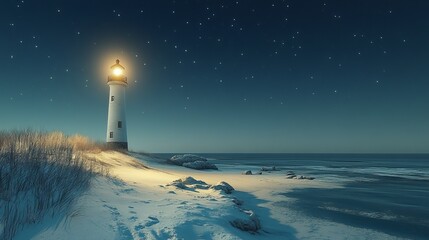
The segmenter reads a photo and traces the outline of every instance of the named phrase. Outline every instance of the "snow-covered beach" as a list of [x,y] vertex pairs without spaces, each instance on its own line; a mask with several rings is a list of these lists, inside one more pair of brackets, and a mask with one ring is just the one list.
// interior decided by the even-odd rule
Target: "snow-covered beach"
[[[296,189],[341,189],[342,185],[327,181],[300,179],[291,179],[287,177],[287,170],[275,171],[265,171],[261,174],[243,175],[244,171],[251,169],[255,174],[259,168],[254,166],[218,164],[219,170],[207,170],[201,171],[170,164],[163,160],[134,153],[126,154],[118,152],[109,151],[87,154],[110,168],[110,178],[98,177],[94,180],[91,189],[78,201],[69,217],[62,219],[47,217],[39,224],[29,225],[19,232],[14,239],[396,239],[396,237],[374,230],[361,228],[319,218],[312,218],[303,214],[300,210],[292,207],[296,199],[285,197],[285,193]],[[243,231],[233,226],[236,219],[253,224],[253,215],[261,228],[256,231]],[[219,182],[226,182],[236,189],[229,194],[215,188]],[[184,185],[177,187],[173,183],[179,179],[184,180]]]
[[[136,154],[131,156],[117,152],[103,152],[96,154],[89,154],[99,161],[110,165],[112,179],[98,177],[89,192],[78,201],[74,215],[56,225],[48,218],[40,224],[28,226],[17,234],[16,239],[196,239],[277,239],[294,238],[292,230],[271,215],[270,210],[262,206],[271,195],[271,191],[284,190],[285,184],[314,185],[318,182],[286,180],[281,174],[250,176],[242,175],[240,170],[236,169],[200,171],[169,164],[155,159]],[[236,189],[230,195],[218,190],[192,188],[182,189],[167,185],[173,181],[187,176],[191,176],[196,179],[213,185],[224,180]],[[233,227],[230,222],[239,219],[245,220],[249,218],[249,212],[254,212],[261,221],[262,229],[255,233],[246,232]],[[233,202],[239,201],[240,205]]]

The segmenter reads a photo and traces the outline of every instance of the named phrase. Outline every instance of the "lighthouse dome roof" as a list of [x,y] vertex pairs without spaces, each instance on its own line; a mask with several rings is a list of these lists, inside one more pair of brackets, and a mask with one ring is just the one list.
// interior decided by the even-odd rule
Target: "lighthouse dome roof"
[[110,67],[112,69],[117,68],[126,69],[118,62],[120,62],[118,58],[116,61],[116,64],[115,64]]

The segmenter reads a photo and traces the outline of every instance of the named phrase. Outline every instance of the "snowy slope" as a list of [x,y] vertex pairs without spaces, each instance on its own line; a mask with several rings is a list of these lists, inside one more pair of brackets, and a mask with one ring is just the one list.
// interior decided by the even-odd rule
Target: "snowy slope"
[[[99,161],[111,167],[110,174],[116,178],[110,179],[100,176],[94,181],[91,190],[80,199],[73,213],[70,217],[62,219],[54,219],[48,218],[41,224],[30,226],[18,233],[15,239],[265,239],[282,239],[289,234],[287,227],[270,218],[266,209],[256,206],[263,201],[257,199],[252,195],[243,191],[247,188],[254,188],[261,184],[257,179],[254,183],[247,182],[243,185],[242,175],[228,171],[222,172],[216,171],[202,172],[181,167],[163,164],[139,155],[130,156],[116,152],[104,152],[97,154],[89,154]],[[227,181],[238,190],[231,194],[227,194],[210,189],[184,190],[166,185],[174,180],[191,175],[195,178],[213,184],[222,180]],[[244,232],[231,226],[230,221],[239,218],[246,219],[247,215],[243,210],[251,210],[261,217],[263,226],[262,231],[256,234]],[[238,206],[232,202],[234,198],[244,201],[243,206]],[[243,189],[239,186],[240,181]]]
[[[309,217],[301,214],[298,209],[289,208],[284,196],[280,194],[295,188],[313,187],[318,188],[334,188],[338,186],[321,181],[287,179],[283,171],[253,175],[241,175],[244,170],[256,171],[259,169],[245,166],[218,165],[219,170],[199,171],[165,163],[159,160],[137,154],[126,154],[115,152],[102,152],[97,154],[87,154],[108,167],[109,165],[112,178],[98,177],[94,180],[91,190],[81,197],[70,216],[66,217],[47,218],[40,224],[27,227],[18,233],[14,239],[22,240],[33,239],[104,239],[108,240],[145,239],[291,239],[394,239],[392,236],[369,230]],[[172,181],[189,176],[212,185],[224,180],[236,189],[232,194],[226,194],[221,191],[197,188],[180,189],[167,185]],[[238,219],[249,219],[248,212],[256,213],[263,229],[252,234],[233,227],[229,222]],[[240,207],[233,202],[244,202]]]

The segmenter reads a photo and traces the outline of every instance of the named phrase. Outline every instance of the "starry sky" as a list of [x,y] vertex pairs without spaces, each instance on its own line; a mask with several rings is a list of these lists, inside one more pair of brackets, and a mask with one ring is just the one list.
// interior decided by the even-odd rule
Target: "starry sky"
[[396,1],[388,0],[366,0],[354,1],[332,0],[292,0],[288,1],[276,0],[231,1],[225,0],[182,0],[66,1],[4,0],[0,9],[0,130],[31,128],[38,130],[59,130],[69,134],[81,134],[100,141],[105,141],[109,89],[106,81],[110,66],[119,58],[126,69],[129,83],[127,90],[127,116],[129,145],[132,150],[151,152],[186,152],[333,153],[429,153],[429,0]]

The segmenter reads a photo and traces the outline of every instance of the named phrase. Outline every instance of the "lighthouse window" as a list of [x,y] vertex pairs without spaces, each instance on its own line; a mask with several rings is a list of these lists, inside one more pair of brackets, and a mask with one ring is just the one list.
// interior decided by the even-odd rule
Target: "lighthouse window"
[[113,102],[115,97],[113,96],[111,96],[111,101]]
[[118,128],[122,128],[122,121],[118,121]]
[[110,132],[109,135],[110,138],[113,138],[113,132]]

